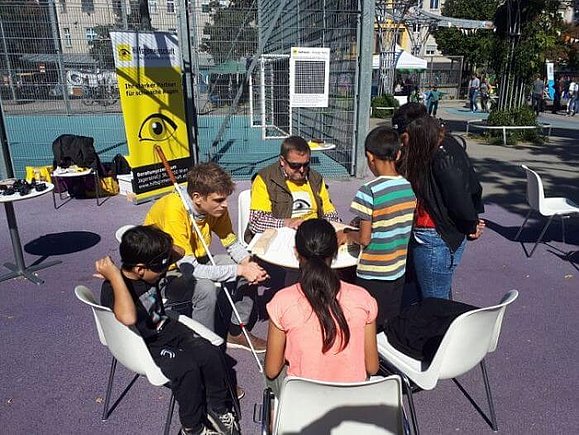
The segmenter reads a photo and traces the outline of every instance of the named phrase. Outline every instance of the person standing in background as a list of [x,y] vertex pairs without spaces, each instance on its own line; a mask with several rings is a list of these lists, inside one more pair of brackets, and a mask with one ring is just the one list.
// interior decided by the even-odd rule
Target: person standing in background
[[475,112],[477,111],[477,107],[476,98],[477,98],[480,86],[480,81],[476,74],[473,74],[470,81],[468,86],[469,90],[469,99],[471,112]]

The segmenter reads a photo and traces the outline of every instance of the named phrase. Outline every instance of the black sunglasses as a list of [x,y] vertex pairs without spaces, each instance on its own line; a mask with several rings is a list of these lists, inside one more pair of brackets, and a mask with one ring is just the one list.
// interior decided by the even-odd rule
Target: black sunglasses
[[298,170],[302,168],[306,169],[309,167],[310,163],[310,161],[303,163],[292,162],[288,161],[284,156],[284,160],[287,164],[292,170]]
[[173,250],[172,248],[165,252],[160,254],[145,264],[145,267],[155,273],[160,273],[168,269],[171,264],[171,258]]

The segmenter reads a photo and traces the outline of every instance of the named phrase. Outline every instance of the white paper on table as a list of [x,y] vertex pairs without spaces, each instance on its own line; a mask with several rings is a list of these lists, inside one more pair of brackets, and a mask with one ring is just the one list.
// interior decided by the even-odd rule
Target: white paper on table
[[[254,253],[259,257],[265,261],[285,267],[296,268],[300,267],[295,253],[295,230],[287,227],[277,228],[277,234],[272,242],[270,242],[266,253]],[[358,245],[345,245],[340,247],[337,258],[332,263],[333,268],[347,267],[356,265],[360,250]],[[250,253],[261,235],[257,234],[252,240],[248,247]]]

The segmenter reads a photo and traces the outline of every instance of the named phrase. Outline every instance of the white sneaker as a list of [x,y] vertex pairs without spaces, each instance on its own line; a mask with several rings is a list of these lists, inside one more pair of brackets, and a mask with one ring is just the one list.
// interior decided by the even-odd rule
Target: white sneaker
[[217,414],[209,410],[207,417],[209,421],[214,427],[218,432],[216,433],[227,435],[239,435],[241,434],[238,423],[233,413],[231,412],[227,412],[223,414]]
[[194,432],[183,427],[181,429],[178,435],[220,435],[220,432],[214,431],[216,430],[211,429],[204,425],[203,426],[200,432]]

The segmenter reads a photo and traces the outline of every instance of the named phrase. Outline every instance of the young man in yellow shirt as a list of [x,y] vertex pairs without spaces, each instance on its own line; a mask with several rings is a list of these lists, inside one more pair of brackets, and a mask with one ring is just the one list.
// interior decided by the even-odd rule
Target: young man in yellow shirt
[[[251,259],[251,255],[240,243],[232,228],[232,223],[228,212],[227,199],[233,192],[234,186],[230,176],[217,164],[210,162],[196,165],[187,174],[187,192],[192,201],[195,221],[200,230],[206,245],[210,247],[212,234],[217,235],[228,254],[214,256],[216,265],[211,264],[206,251],[193,226],[193,222],[177,192],[171,193],[158,200],[150,209],[145,219],[144,225],[155,225],[172,236],[175,245],[181,247],[185,252],[185,256],[177,262],[178,270],[169,272],[167,276],[182,275],[189,284],[178,286],[169,286],[166,297],[171,301],[182,301],[191,299],[193,308],[191,317],[213,330],[215,329],[215,312],[218,288],[213,283],[220,282],[229,288],[243,324],[248,323],[253,307],[254,286],[268,278],[267,272]],[[250,350],[236,315],[232,315],[227,340],[228,346]],[[266,344],[265,340],[249,334],[256,352],[264,352]]]

